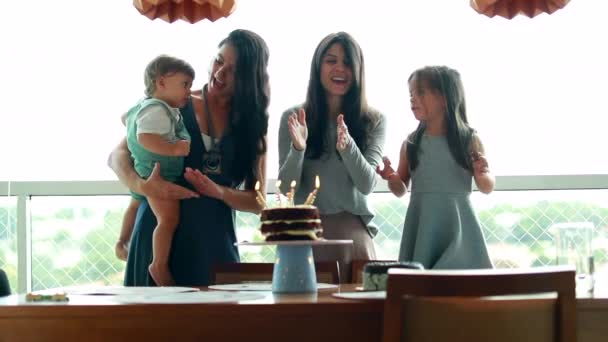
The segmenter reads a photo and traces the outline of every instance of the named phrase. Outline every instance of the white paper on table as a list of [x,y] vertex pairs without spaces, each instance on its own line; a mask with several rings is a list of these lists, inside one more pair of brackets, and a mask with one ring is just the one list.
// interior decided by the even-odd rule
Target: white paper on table
[[122,295],[114,297],[114,300],[122,303],[137,304],[177,304],[200,303],[216,303],[229,302],[248,301],[252,300],[263,299],[266,295],[257,293],[247,292],[217,291],[200,291],[198,292],[169,293],[161,295]]
[[338,298],[347,299],[355,299],[378,300],[382,300],[386,299],[386,291],[357,291],[355,292],[346,292],[334,293],[331,295]]
[[192,292],[200,291],[198,288],[188,287],[136,287],[114,286],[69,286],[71,287],[66,287],[51,289],[40,291],[36,291],[36,293],[65,293],[69,295],[163,295],[171,293]]
[[[272,291],[272,282],[246,282],[244,283],[229,284],[225,284],[211,285],[207,287],[210,289],[216,290],[237,291]],[[325,289],[336,288],[339,286],[334,284],[318,283],[316,288],[319,290]]]

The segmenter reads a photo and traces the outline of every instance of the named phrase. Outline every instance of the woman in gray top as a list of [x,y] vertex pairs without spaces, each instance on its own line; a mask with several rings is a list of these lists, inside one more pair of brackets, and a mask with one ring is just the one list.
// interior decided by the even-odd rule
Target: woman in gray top
[[319,176],[321,185],[315,203],[320,211],[324,230],[323,234],[326,239],[353,239],[353,245],[314,246],[315,261],[340,261],[342,281],[350,281],[350,262],[354,259],[370,260],[376,257],[372,239],[378,230],[368,225],[374,216],[367,203],[367,195],[372,192],[377,181],[375,169],[382,161],[385,132],[385,120],[382,114],[368,106],[365,91],[365,78],[363,54],[357,42],[348,33],[339,32],[327,35],[317,46],[312,60],[306,102],[283,113],[279,131],[279,159],[280,167],[278,177],[282,182],[281,192],[286,193],[290,190],[290,182],[296,181],[294,203],[304,203],[308,195],[314,188],[315,176]]

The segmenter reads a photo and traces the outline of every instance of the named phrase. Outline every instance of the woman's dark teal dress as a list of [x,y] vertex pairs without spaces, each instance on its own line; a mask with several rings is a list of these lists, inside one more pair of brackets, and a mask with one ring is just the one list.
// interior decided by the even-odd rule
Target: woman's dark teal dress
[[[173,238],[169,263],[174,280],[178,286],[205,286],[210,284],[210,272],[215,263],[239,262],[238,248],[234,245],[236,241],[235,228],[235,212],[222,201],[203,196],[199,198],[189,199],[180,201],[180,221]],[[148,268],[152,260],[152,236],[157,221],[147,202],[143,200],[138,210],[131,241],[124,282],[125,286],[154,286],[155,284],[149,275]],[[186,127],[192,138],[190,155],[185,158],[185,166],[201,170],[205,149],[191,100],[181,111]],[[236,156],[233,139],[228,131],[220,143],[222,162],[222,173],[218,175],[207,175],[215,182],[221,185],[236,188],[238,181],[232,177],[232,161]],[[181,184],[191,188],[185,181],[181,180]]]

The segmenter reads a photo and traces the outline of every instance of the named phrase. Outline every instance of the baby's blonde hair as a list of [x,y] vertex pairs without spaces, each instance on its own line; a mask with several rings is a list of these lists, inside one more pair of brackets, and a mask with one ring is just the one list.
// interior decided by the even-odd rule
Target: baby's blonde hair
[[158,78],[166,75],[179,72],[187,75],[194,79],[195,75],[195,71],[191,65],[183,60],[163,54],[158,56],[148,63],[144,73],[145,95],[148,97],[152,97],[156,89],[156,82]]

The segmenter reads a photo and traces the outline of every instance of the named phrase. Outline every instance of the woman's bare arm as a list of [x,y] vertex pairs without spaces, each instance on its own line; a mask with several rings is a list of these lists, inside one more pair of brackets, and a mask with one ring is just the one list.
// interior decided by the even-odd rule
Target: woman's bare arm
[[160,167],[157,163],[148,179],[142,179],[134,170],[130,152],[127,145],[126,138],[124,138],[114,149],[111,153],[108,159],[108,165],[114,172],[117,176],[120,182],[127,186],[130,190],[148,197],[154,197],[166,199],[183,199],[187,198],[198,197],[197,193],[186,188],[164,180],[160,175]]
[[[238,190],[230,188],[227,188],[224,194],[224,202],[234,209],[250,212],[257,214],[260,213],[263,207],[256,199],[257,194],[254,188],[254,184],[245,184],[245,190]],[[266,154],[262,154],[258,159],[258,171],[260,186],[259,191],[265,202],[266,198]]]
[[[236,210],[256,213],[260,213],[263,207],[256,199],[257,194],[254,188],[254,184],[245,184],[245,190],[241,190],[219,185],[198,170],[189,168],[186,168],[184,176],[194,187],[200,194],[206,196],[224,201],[227,205]],[[257,165],[258,169],[258,180],[260,183],[260,191],[265,201],[266,191],[266,155],[264,154],[258,157]]]

